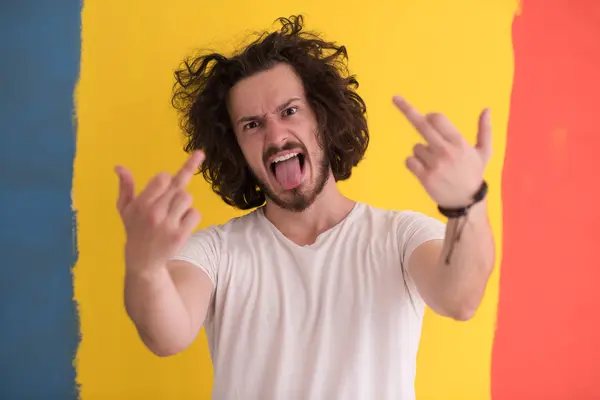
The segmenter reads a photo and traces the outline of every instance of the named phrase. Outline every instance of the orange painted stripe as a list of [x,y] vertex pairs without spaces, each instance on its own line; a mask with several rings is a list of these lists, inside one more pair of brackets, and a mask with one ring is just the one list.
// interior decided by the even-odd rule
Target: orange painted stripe
[[516,17],[513,26],[513,38],[515,54],[515,72],[503,180],[504,233],[497,329],[492,358],[492,396],[494,400],[545,399],[600,399],[600,301],[600,122],[600,4],[597,0],[561,1],[525,0],[521,15]]

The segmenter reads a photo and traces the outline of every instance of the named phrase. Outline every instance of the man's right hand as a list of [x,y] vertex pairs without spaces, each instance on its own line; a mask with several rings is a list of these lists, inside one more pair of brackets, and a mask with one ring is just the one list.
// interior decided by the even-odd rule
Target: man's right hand
[[143,191],[136,197],[134,179],[132,174],[127,168],[119,166],[114,169],[119,177],[119,192],[117,207],[124,225],[126,233],[125,260],[127,273],[142,274],[153,272],[166,265],[167,261],[176,254],[196,228],[201,218],[199,212],[192,208],[193,198],[185,189],[204,159],[204,154],[198,150],[192,154],[175,176],[165,173],[158,174],[151,180]]

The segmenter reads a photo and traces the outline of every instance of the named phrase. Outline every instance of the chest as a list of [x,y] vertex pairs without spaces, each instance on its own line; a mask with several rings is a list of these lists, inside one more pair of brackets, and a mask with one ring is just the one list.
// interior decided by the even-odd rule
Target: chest
[[215,310],[221,324],[237,324],[245,322],[252,325],[282,327],[297,332],[316,326],[342,330],[359,321],[380,324],[388,323],[392,315],[400,310],[406,297],[403,274],[397,245],[391,237],[358,234],[350,235],[313,246],[299,247],[272,236],[266,245],[248,242],[229,250],[220,271],[215,298]]

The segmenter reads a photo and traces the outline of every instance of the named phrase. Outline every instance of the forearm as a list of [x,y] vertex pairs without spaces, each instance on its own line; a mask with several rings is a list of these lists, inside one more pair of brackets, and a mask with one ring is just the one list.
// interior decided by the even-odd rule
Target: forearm
[[475,312],[482,300],[489,277],[493,269],[495,261],[495,248],[492,230],[489,223],[487,201],[483,200],[472,207],[467,216],[449,219],[440,259],[436,266],[438,273],[436,281],[440,285],[438,289],[445,306],[456,319],[469,319]]
[[136,326],[142,340],[151,351],[160,356],[168,356],[179,352],[186,348],[193,339],[193,335],[190,317],[182,298],[177,289],[166,267],[144,274],[127,272],[125,279],[125,307],[130,317]]

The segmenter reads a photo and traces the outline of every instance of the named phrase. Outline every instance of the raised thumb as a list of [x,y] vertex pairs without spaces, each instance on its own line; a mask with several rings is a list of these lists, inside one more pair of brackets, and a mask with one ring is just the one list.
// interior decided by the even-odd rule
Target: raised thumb
[[492,154],[492,129],[490,113],[490,109],[485,109],[480,115],[479,119],[478,128],[476,148],[480,153],[485,162],[489,160]]
[[134,199],[135,195],[135,185],[132,173],[126,168],[121,166],[115,167],[115,171],[118,176],[119,180],[119,186],[117,204],[117,209],[122,213],[126,206]]

